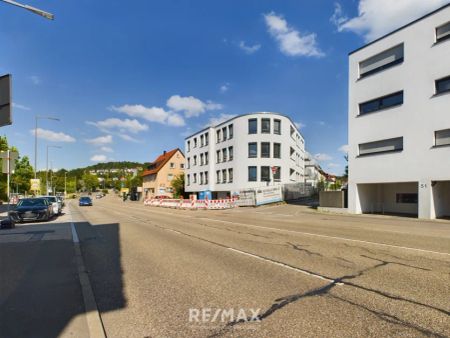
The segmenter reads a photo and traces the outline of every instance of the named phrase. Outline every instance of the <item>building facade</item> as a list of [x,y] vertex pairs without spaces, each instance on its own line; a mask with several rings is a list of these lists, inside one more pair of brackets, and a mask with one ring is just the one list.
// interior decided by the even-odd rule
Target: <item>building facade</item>
[[179,148],[167,152],[165,151],[142,173],[143,179],[143,193],[145,199],[163,196],[171,198],[173,197],[173,188],[171,184],[172,180],[176,177],[184,174],[185,166],[185,156]]
[[211,192],[211,198],[223,198],[245,189],[287,183],[304,182],[304,168],[305,146],[304,139],[292,121],[286,116],[275,113],[262,112],[238,116],[216,126],[204,129],[186,138],[185,143],[186,165],[185,192],[190,193],[196,193],[201,198],[203,192]]
[[450,216],[450,4],[441,8],[351,53],[349,59],[349,211],[355,213],[400,213],[411,214],[427,219]]

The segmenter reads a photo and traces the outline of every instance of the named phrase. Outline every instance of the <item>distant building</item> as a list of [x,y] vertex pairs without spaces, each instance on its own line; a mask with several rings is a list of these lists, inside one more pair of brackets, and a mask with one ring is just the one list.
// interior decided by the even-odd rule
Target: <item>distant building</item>
[[206,128],[186,138],[185,142],[186,168],[185,191],[189,193],[196,193],[200,197],[205,194],[211,194],[211,198],[224,198],[244,189],[289,183],[304,182],[304,168],[305,146],[304,138],[289,117],[275,113],[262,112],[237,116],[218,125]]
[[412,214],[425,219],[450,216],[450,3],[397,30],[349,54],[349,211],[355,213],[399,213]]
[[316,189],[320,181],[325,182],[326,178],[326,174],[322,169],[318,162],[308,153],[307,153],[305,157],[305,183],[310,185]]
[[143,178],[143,190],[144,198],[150,198],[158,196],[162,196],[173,197],[173,189],[171,185],[172,180],[177,176],[184,174],[185,158],[181,150],[177,148],[168,152],[164,151],[142,174]]

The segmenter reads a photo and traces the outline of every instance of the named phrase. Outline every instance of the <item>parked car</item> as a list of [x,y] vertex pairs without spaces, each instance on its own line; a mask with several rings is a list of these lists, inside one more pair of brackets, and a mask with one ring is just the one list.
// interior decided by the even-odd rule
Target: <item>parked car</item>
[[80,197],[79,202],[79,206],[91,206],[93,205],[92,200],[91,198],[87,196],[82,196],[84,197]]
[[60,215],[62,212],[62,204],[58,199],[56,196],[43,196],[40,198],[43,198],[47,199],[48,202],[52,204],[53,208],[53,214],[56,215]]
[[96,199],[99,199],[103,197],[103,194],[100,194],[100,193],[96,195]]
[[35,221],[46,221],[50,220],[53,214],[53,205],[49,202],[47,198],[24,198],[19,201],[14,209],[9,212],[9,216],[14,222]]

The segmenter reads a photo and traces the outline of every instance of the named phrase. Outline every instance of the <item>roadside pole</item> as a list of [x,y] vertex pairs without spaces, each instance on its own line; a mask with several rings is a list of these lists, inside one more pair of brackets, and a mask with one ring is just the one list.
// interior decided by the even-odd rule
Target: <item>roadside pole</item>
[[6,154],[7,168],[7,200],[8,204],[7,209],[8,215],[9,217],[10,203],[10,150],[8,149]]

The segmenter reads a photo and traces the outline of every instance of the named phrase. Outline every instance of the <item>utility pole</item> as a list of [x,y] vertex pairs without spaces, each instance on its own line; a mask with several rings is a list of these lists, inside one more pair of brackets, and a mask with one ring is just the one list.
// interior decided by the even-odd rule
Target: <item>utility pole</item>
[[66,199],[67,193],[67,173],[65,170],[64,175],[64,196]]
[[31,6],[22,4],[12,0],[0,0],[6,3],[25,9],[34,13],[50,20],[54,20],[54,15],[50,13],[44,11]]

